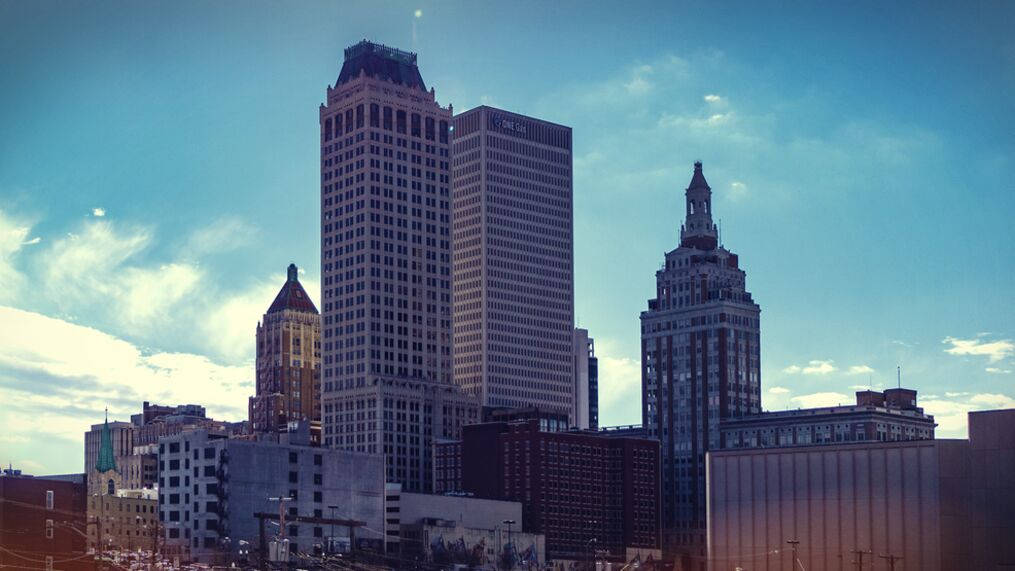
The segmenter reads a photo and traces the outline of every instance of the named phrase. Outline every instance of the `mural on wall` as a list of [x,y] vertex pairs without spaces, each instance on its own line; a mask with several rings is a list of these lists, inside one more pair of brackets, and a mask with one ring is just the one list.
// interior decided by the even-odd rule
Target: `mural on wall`
[[[480,567],[490,565],[494,563],[488,556],[487,544],[485,539],[481,539],[470,547],[462,536],[450,543],[446,542],[443,535],[438,535],[432,539],[429,545],[430,560],[434,563],[441,564],[458,564],[473,567]],[[513,541],[504,545],[496,562],[498,569],[514,569],[518,567],[538,566],[538,547],[532,542],[527,548],[520,552]]]

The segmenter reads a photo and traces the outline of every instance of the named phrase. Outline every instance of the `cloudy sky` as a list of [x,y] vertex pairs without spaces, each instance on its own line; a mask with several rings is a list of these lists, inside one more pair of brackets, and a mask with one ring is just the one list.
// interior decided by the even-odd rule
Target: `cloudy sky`
[[639,422],[639,314],[654,291],[654,272],[677,241],[684,192],[696,158],[703,161],[726,246],[738,253],[762,315],[763,404],[768,410],[848,402],[856,387],[895,385],[897,368],[939,423],[939,436],[962,437],[966,411],[1015,405],[1015,239],[1015,41],[1010,33],[1015,7],[1011,2],[696,3],[480,2],[0,2],[0,418],[0,459],[37,474],[82,470],[82,434],[109,407],[111,418],[126,419],[144,401],[204,404],[216,418],[243,419],[252,378],[254,328],[294,261],[315,298],[318,289],[318,106],[337,77],[345,47],[365,38],[418,52],[422,75],[441,103],[463,110],[485,103],[574,127],[576,317],[595,336],[601,370],[603,422],[613,424]]

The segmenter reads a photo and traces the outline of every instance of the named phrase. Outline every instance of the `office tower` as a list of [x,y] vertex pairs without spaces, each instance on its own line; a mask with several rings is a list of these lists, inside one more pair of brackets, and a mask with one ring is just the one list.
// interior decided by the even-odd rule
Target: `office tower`
[[253,432],[268,432],[285,431],[289,422],[305,420],[311,423],[311,433],[316,442],[320,443],[320,361],[321,349],[320,314],[299,281],[297,267],[291,263],[287,269],[287,279],[258,325],[256,332],[256,395],[249,399],[249,419]]
[[454,382],[480,396],[484,406],[532,408],[574,415],[573,314],[572,161],[571,128],[481,105],[454,118],[453,212],[454,354]]
[[[451,270],[449,139],[452,108],[439,106],[433,89],[427,90],[417,66],[415,54],[364,41],[345,50],[345,60],[335,86],[327,89],[327,102],[320,107],[323,343],[323,445],[352,450],[385,453],[387,465],[397,470],[395,480],[412,492],[430,489],[428,463],[421,455],[441,428],[422,424],[423,416],[437,422],[441,414],[422,415],[423,410],[391,410],[382,392],[404,381],[451,388]],[[433,407],[436,389],[426,389],[412,406]],[[410,434],[398,436],[395,419],[380,415],[395,414]],[[421,456],[410,455],[418,442]],[[404,479],[396,477],[399,466],[404,470]]]
[[598,362],[594,352],[594,339],[589,337],[587,329],[575,328],[574,333],[574,369],[575,373],[574,394],[574,426],[579,428],[597,430],[598,426]]
[[745,288],[745,272],[739,268],[738,257],[718,243],[718,232],[712,218],[711,190],[703,175],[701,162],[697,162],[685,198],[685,222],[681,228],[679,246],[666,254],[664,264],[656,273],[656,296],[648,301],[648,310],[641,313],[643,422],[651,437],[660,439],[662,454],[662,506],[665,551],[686,556],[685,564],[697,570],[705,561],[705,452],[720,448],[719,420],[760,412],[760,309]]

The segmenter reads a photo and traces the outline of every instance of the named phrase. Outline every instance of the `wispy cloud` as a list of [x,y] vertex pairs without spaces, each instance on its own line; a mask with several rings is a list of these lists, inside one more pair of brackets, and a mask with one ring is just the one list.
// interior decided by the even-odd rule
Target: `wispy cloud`
[[207,225],[192,232],[182,247],[181,256],[187,259],[199,258],[210,254],[228,252],[253,243],[257,233],[257,227],[236,216],[224,216]]
[[105,209],[100,207],[97,207],[92,209],[92,215],[95,217],[103,217],[107,214]]
[[714,94],[708,94],[703,97],[705,102],[712,104],[717,104],[722,102],[723,100],[721,96]]
[[780,394],[787,394],[791,391],[787,388],[779,386],[773,386],[768,389],[768,393],[775,395]]
[[1015,343],[1009,339],[1005,339],[993,341],[984,341],[980,335],[973,339],[962,339],[949,336],[941,342],[951,347],[946,348],[944,352],[954,355],[986,356],[990,363],[995,363],[1012,355],[1015,350]]
[[920,404],[928,414],[932,414],[937,422],[936,436],[946,438],[963,438],[967,436],[967,416],[970,411],[1010,408],[1015,408],[1015,399],[1005,394],[994,393],[946,392],[944,398],[924,398]]
[[31,225],[21,220],[16,219],[0,209],[0,302],[16,299],[24,284],[24,276],[15,266],[15,259],[23,247],[32,241],[26,239],[31,229]]
[[1009,369],[1005,369],[997,367],[986,367],[985,370],[987,373],[994,374],[1011,374],[1013,370]]
[[874,372],[873,368],[867,365],[852,365],[846,372],[846,374],[853,375],[865,374],[869,374]]
[[817,375],[825,375],[833,372],[837,370],[832,360],[811,360],[805,365],[791,365],[783,369],[783,373],[794,374]]

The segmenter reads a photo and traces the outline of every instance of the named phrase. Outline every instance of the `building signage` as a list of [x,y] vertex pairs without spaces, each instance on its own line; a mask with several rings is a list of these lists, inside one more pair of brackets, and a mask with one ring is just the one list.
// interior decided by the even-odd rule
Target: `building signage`
[[528,133],[528,126],[523,122],[503,117],[503,116],[494,114],[491,118],[491,121],[495,127],[503,130],[510,131],[519,134],[524,135]]

